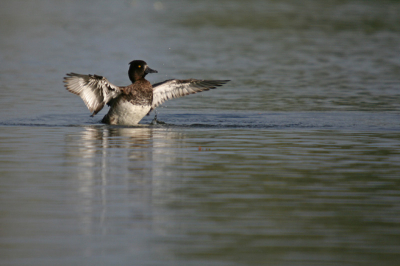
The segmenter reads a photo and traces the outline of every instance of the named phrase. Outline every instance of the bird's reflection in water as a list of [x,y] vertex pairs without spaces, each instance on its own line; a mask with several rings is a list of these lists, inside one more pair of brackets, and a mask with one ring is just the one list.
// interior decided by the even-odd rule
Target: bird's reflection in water
[[148,127],[136,127],[132,128],[112,127],[86,127],[84,131],[80,134],[80,138],[74,140],[74,144],[69,146],[73,153],[82,159],[78,160],[78,165],[83,167],[81,173],[87,176],[100,176],[120,177],[118,176],[130,177],[130,179],[138,179],[151,176],[151,166],[147,165],[152,162],[152,128]]
[[[132,227],[148,228],[152,225],[151,220],[155,217],[152,213],[152,204],[154,197],[159,198],[161,193],[168,187],[168,176],[174,174],[166,169],[175,159],[174,153],[184,140],[182,133],[171,131],[165,128],[158,128],[149,126],[133,127],[120,127],[99,126],[95,127],[85,127],[83,131],[78,134],[71,134],[66,137],[68,144],[65,161],[73,167],[76,174],[78,197],[75,205],[79,214],[82,225],[82,234],[108,234],[107,229],[110,223],[116,222],[115,217],[122,215]],[[92,232],[101,228],[101,232]],[[99,208],[101,212],[99,219]]]

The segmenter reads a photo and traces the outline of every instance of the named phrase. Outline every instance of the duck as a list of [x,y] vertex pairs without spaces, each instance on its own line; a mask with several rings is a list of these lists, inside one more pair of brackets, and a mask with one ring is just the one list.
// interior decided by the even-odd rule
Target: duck
[[66,90],[81,97],[83,101],[91,113],[91,118],[102,110],[106,104],[110,107],[108,112],[100,122],[111,125],[126,125],[124,126],[136,125],[147,115],[158,106],[168,100],[182,97],[187,95],[209,90],[214,89],[230,81],[231,80],[210,80],[188,79],[169,79],[152,85],[149,81],[145,79],[146,75],[152,73],[158,73],[158,71],[150,68],[146,62],[142,60],[134,60],[129,63],[128,74],[131,84],[127,86],[116,86],[111,83],[104,77],[99,75],[68,73],[64,80]]

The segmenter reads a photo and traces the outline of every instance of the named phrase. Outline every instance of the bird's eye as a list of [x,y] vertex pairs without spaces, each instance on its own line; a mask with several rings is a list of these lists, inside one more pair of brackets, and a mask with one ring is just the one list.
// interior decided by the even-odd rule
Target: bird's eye
[[141,68],[141,65],[138,65],[138,68]]

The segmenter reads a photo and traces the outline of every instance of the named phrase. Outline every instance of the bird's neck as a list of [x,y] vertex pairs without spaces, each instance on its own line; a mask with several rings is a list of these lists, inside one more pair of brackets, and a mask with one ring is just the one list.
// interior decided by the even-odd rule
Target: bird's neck
[[134,83],[140,80],[144,80],[144,77],[142,76],[136,75],[138,74],[132,74],[134,75],[129,75],[129,77],[132,83]]

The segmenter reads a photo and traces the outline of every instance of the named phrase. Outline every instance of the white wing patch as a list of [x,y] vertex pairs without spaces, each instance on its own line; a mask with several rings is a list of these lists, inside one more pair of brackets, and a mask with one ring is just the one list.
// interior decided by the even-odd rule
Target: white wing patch
[[152,110],[167,100],[181,97],[199,92],[204,91],[211,89],[215,89],[216,87],[221,86],[230,80],[198,80],[194,79],[182,80],[173,79],[158,83],[153,85],[153,97]]
[[107,103],[121,94],[121,90],[119,87],[112,84],[104,77],[96,75],[84,75],[73,73],[69,73],[64,79],[66,89],[70,92],[80,96],[89,110],[93,116],[99,112],[104,106]]

